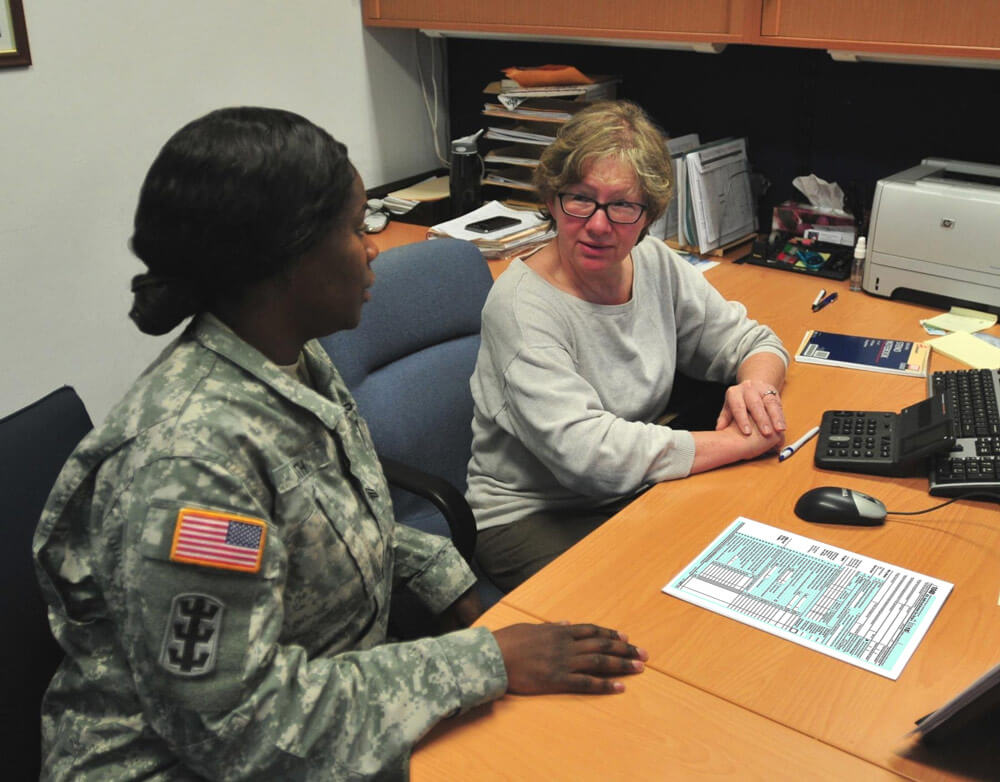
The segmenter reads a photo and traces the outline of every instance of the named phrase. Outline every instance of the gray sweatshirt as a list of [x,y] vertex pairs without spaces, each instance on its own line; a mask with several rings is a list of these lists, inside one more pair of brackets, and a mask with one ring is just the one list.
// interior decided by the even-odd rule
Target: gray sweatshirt
[[727,301],[693,268],[658,239],[648,237],[633,249],[634,277],[631,301],[617,306],[587,302],[554,287],[518,259],[495,282],[483,310],[482,341],[471,383],[474,404],[472,457],[469,465],[467,495],[480,529],[510,523],[538,511],[592,507],[612,503],[656,482],[688,476],[696,451],[691,433],[651,423],[663,412],[671,393],[675,371],[715,382],[734,382],[739,365],[753,353],[771,352],[788,362],[788,354],[772,330],[748,318],[742,304]]

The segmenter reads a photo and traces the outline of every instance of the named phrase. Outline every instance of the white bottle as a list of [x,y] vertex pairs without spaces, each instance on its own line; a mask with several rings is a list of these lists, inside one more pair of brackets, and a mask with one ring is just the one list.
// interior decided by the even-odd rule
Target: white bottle
[[866,253],[866,238],[862,236],[858,238],[854,252],[850,278],[850,291],[861,291],[865,257]]

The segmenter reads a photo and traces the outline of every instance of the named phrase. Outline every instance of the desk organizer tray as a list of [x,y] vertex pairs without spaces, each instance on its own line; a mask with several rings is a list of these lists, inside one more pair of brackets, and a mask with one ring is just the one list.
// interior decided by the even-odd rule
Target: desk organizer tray
[[844,280],[850,276],[853,253],[852,247],[779,234],[771,240],[764,236],[756,241],[750,254],[742,258],[739,262],[794,272],[827,279]]

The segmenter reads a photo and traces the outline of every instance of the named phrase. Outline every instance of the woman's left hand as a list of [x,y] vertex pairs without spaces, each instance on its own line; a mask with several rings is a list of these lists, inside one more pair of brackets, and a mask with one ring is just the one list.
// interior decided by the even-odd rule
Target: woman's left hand
[[716,430],[721,431],[735,421],[740,430],[747,436],[752,432],[751,421],[764,436],[785,431],[786,426],[780,393],[773,384],[757,379],[747,379],[727,389],[725,403],[717,421]]
[[751,434],[754,426],[765,437],[784,433],[786,426],[780,393],[785,377],[785,363],[778,355],[768,352],[752,354],[742,362],[737,372],[737,384],[728,388],[724,405],[717,420],[716,431],[723,431],[733,422],[746,437]]

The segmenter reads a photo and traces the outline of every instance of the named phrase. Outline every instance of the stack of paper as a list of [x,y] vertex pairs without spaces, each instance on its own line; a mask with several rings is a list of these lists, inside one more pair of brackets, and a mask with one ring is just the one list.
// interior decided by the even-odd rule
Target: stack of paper
[[539,165],[538,150],[515,144],[490,150],[483,158],[487,164],[493,163],[525,166],[533,168]]
[[688,134],[667,140],[668,151],[671,156],[674,176],[674,195],[663,215],[650,228],[650,234],[662,239],[678,237],[678,209],[677,186],[680,164],[684,154],[700,145],[700,139],[698,134]]
[[508,108],[514,108],[525,100],[534,98],[553,97],[594,101],[615,98],[619,78],[612,76],[591,76],[593,83],[574,85],[549,85],[522,87],[510,78],[488,84],[483,92],[498,95],[498,100]]
[[501,103],[488,103],[484,105],[483,116],[502,117],[515,119],[562,123],[568,120],[576,113],[589,104],[589,101],[570,101],[561,99],[545,98],[531,98],[527,99],[519,99],[516,106],[511,108]]
[[1000,338],[985,334],[977,333],[992,328],[997,322],[997,315],[956,306],[946,313],[920,321],[928,333],[942,335],[926,342],[935,350],[977,369],[993,369],[1000,368]]
[[997,323],[997,315],[956,306],[951,308],[949,312],[938,315],[932,318],[920,320],[921,324],[931,333],[956,332],[972,333],[991,328]]
[[394,214],[400,215],[408,213],[418,205],[419,201],[399,197],[390,194],[380,200],[385,209]]
[[934,350],[964,363],[976,369],[1000,369],[1000,348],[994,346],[970,333],[961,331],[956,331],[946,335],[927,340],[927,344]]
[[705,252],[728,245],[753,233],[756,225],[753,200],[751,193],[746,138],[711,142],[676,154],[677,224],[677,237],[680,244]]
[[[488,84],[483,91],[487,96],[482,113],[490,122],[482,139],[505,144],[501,148],[487,146],[482,183],[492,191],[501,188],[511,191],[505,202],[532,209],[540,208],[537,193],[531,183],[532,169],[537,168],[543,149],[553,143],[560,127],[594,100],[615,98],[619,78],[610,76],[585,76],[570,66],[534,66],[503,69],[508,76],[515,75],[532,85],[522,86],[510,78]],[[593,83],[577,83],[589,80]]]
[[495,140],[537,145],[547,146],[555,140],[556,130],[541,126],[531,126],[522,124],[512,128],[497,127],[489,126],[484,138]]
[[532,172],[532,168],[505,167],[500,169],[488,170],[483,178],[483,183],[500,184],[519,189],[534,190],[531,182]]
[[[550,221],[536,212],[513,209],[497,201],[491,201],[472,212],[431,227],[428,232],[428,238],[440,238],[447,237],[467,240],[476,244],[486,258],[497,258],[508,257],[548,241],[556,235]],[[499,216],[511,217],[519,221],[516,225],[486,234],[470,231],[466,227],[471,223]]]
[[431,178],[405,188],[391,192],[382,199],[383,206],[394,214],[405,214],[417,206],[420,202],[441,200],[449,196],[449,177],[445,175]]

